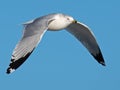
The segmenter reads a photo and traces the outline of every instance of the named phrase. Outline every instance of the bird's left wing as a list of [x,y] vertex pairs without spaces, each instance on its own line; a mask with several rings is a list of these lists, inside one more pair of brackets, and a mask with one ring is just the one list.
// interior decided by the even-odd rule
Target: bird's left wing
[[80,42],[81,40],[81,42],[88,50],[97,61],[101,64],[105,66],[104,58],[103,57],[100,49],[95,38],[93,34],[87,26],[81,23],[76,21],[76,23],[73,23],[66,28],[68,32],[69,32],[75,36]]
[[24,31],[23,36],[22,38],[16,46],[14,50],[12,55],[11,62],[8,69],[7,68],[7,72],[8,74],[14,71],[22,64],[23,64],[23,63],[29,56],[40,41],[43,35],[48,28],[47,26],[47,22],[43,21],[45,22],[41,22],[39,21],[38,23],[38,20],[34,21],[29,23],[27,23],[23,26],[25,26],[25,30]]

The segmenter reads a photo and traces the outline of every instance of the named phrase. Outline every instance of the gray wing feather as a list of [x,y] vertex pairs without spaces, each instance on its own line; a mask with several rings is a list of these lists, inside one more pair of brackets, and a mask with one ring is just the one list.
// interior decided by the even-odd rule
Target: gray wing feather
[[43,35],[48,28],[47,21],[37,20],[37,19],[31,23],[27,23],[25,26],[25,28],[22,38],[16,46],[13,52],[11,62],[8,69],[7,70],[8,75],[10,73],[14,70],[18,68],[29,56],[40,41]]
[[13,54],[12,55],[12,59],[14,59],[14,61],[18,59],[23,56],[25,56],[25,55],[33,50],[33,48],[35,48],[40,41],[43,35],[47,29],[47,26],[43,28],[37,28],[32,25],[34,24],[30,24],[26,26],[24,32],[23,36],[19,43],[17,45],[15,49],[14,50]]
[[87,26],[79,22],[75,23],[74,23],[70,25],[66,28],[68,32],[69,32],[75,36],[80,42],[81,40],[81,42],[88,50],[97,61],[103,65],[105,65],[105,63],[101,52],[96,40],[93,34]]

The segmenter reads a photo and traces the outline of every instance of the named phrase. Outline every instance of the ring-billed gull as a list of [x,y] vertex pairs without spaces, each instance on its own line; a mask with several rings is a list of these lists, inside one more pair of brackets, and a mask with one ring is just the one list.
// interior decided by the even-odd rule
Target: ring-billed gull
[[10,73],[11,73],[17,69],[20,65],[24,63],[24,61],[28,58],[40,41],[41,41],[42,37],[47,30],[51,31],[55,31],[63,29],[65,29],[77,38],[88,50],[91,54],[98,62],[104,66],[105,66],[104,58],[103,57],[100,49],[94,36],[89,27],[77,21],[70,16],[64,14],[58,13],[53,13],[55,14],[51,14],[47,15],[37,18],[36,19],[31,21],[24,24],[24,32],[22,38],[16,46],[14,50],[11,58],[11,62],[7,70],[8,75]]

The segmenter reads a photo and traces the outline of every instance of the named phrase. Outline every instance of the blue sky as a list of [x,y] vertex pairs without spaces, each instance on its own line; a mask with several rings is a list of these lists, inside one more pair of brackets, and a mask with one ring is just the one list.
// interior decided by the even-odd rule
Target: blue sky
[[[120,28],[120,10],[119,0],[98,0],[100,1],[94,0],[71,0],[67,1],[63,0],[55,1],[57,0],[18,0],[0,0],[0,29],[1,27],[0,39],[1,43],[0,48],[1,57],[0,64],[0,90],[29,90],[87,90],[120,90],[120,62],[119,58],[120,52],[119,54],[120,46],[119,38]],[[22,35],[23,30],[23,26],[21,24],[25,22],[33,19],[37,17],[51,13],[58,12],[67,14],[73,16],[77,20],[84,23],[90,27],[94,33],[101,49],[105,59],[107,67],[104,67],[97,63],[94,59],[82,45],[82,44],[77,41],[73,36],[64,30],[57,32],[47,32],[44,36],[41,42],[26,62],[18,69],[10,75],[8,75],[5,73],[8,66],[10,62],[12,52],[16,44],[20,39]]]

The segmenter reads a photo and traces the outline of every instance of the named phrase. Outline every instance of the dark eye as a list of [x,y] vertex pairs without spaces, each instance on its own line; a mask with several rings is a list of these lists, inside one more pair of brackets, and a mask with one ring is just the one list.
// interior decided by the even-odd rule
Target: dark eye
[[67,20],[70,20],[68,17]]

